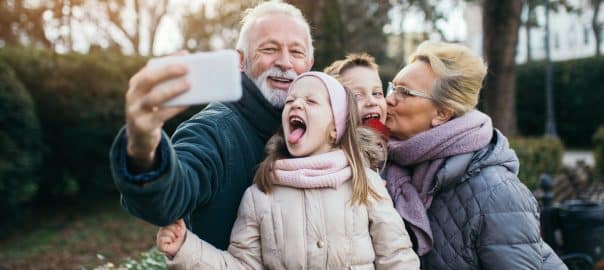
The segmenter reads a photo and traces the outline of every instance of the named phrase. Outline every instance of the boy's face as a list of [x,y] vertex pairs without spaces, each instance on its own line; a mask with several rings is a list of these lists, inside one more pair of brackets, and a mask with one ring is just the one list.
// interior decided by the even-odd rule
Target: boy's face
[[364,125],[369,119],[378,119],[382,124],[386,123],[387,107],[381,80],[377,71],[368,67],[358,66],[346,70],[341,76],[342,83],[353,93],[358,105],[359,117]]

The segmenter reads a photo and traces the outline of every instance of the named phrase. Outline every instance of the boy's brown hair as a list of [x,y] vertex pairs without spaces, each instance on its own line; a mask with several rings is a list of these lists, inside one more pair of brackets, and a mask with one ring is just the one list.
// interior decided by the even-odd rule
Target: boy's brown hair
[[366,53],[354,53],[348,55],[343,59],[334,61],[334,62],[324,69],[324,72],[338,79],[345,71],[354,67],[366,67],[378,71],[379,68],[375,61],[374,57]]

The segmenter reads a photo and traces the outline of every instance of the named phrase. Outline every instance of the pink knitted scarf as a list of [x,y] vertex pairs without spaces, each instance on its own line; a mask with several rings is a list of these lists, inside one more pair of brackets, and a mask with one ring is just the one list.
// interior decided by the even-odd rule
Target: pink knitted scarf
[[275,184],[305,189],[312,188],[319,188],[330,187],[335,188],[352,178],[352,172],[345,154],[341,149],[329,152],[302,158],[295,158],[278,160],[275,164],[275,172],[278,180]]

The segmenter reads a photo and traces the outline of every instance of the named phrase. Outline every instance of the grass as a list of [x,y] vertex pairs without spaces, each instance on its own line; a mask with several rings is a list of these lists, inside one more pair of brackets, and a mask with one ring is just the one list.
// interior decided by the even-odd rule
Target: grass
[[36,217],[29,220],[7,237],[0,241],[0,269],[92,269],[99,265],[109,262],[119,264],[129,257],[136,258],[144,251],[148,251],[154,245],[155,239],[156,227],[129,215],[120,207],[118,198],[112,198],[83,208],[85,202],[73,207],[39,209],[35,211]]

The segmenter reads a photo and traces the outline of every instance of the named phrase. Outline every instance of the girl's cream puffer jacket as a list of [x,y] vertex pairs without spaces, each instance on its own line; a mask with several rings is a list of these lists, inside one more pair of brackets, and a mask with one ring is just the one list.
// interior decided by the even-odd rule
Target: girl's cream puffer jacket
[[271,194],[265,194],[254,185],[247,189],[241,202],[237,218],[232,231],[228,252],[217,249],[200,239],[193,233],[187,232],[186,240],[175,257],[167,263],[175,269],[413,269],[419,269],[419,259],[412,249],[412,244],[402,221],[395,209],[379,175],[373,171],[367,170],[371,183],[384,199],[366,205],[351,206],[350,201],[352,197],[352,181],[347,181],[336,188],[308,189],[299,189],[282,186],[276,186]]

